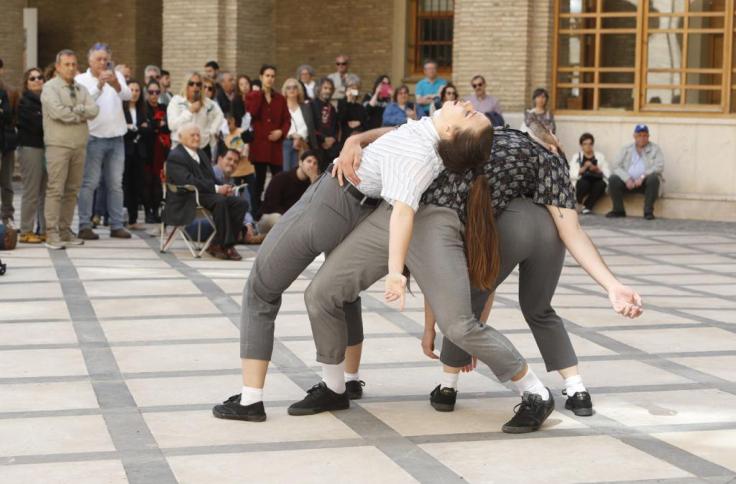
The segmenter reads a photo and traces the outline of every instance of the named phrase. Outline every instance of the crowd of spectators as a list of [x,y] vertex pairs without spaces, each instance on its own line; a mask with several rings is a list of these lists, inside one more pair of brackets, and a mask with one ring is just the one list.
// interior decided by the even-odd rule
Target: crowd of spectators
[[[162,181],[198,186],[200,202],[212,212],[218,232],[209,253],[223,259],[239,259],[235,243],[258,243],[278,219],[328,166],[351,134],[383,126],[397,126],[432,114],[446,102],[462,99],[456,86],[441,77],[436,61],[426,60],[414,93],[405,83],[394,86],[389,75],[380,75],[364,89],[360,77],[351,71],[350,57],[340,54],[335,60],[335,72],[320,77],[311,65],[300,65],[293,76],[280,82],[276,65],[263,65],[256,77],[224,70],[213,60],[175,80],[179,88],[171,92],[171,73],[155,65],[146,65],[139,79],[127,64],[114,64],[110,47],[98,42],[87,51],[87,69],[81,72],[78,54],[63,49],[47,69],[33,68],[25,72],[20,90],[3,84],[0,59],[0,149],[3,158],[0,173],[0,209],[3,223],[14,224],[12,173],[17,153],[23,185],[20,216],[20,243],[44,243],[53,250],[100,238],[94,229],[100,224],[109,225],[111,237],[131,238],[130,230],[143,230],[138,214],[142,207],[146,225],[162,222]],[[614,206],[608,217],[624,217],[623,194],[630,192],[645,193],[644,218],[653,219],[664,163],[661,149],[649,140],[648,126],[636,125],[633,143],[623,148],[609,165],[590,132],[580,135],[580,148],[568,158],[581,212],[588,215],[608,189]],[[547,91],[541,87],[533,92],[520,129],[553,151],[563,153]],[[489,90],[484,75],[473,76],[465,99],[498,126],[506,125],[500,101]],[[175,194],[167,210],[190,211],[189,202],[183,203]],[[80,218],[76,234],[71,226],[75,207]],[[170,223],[191,221],[179,212]]]

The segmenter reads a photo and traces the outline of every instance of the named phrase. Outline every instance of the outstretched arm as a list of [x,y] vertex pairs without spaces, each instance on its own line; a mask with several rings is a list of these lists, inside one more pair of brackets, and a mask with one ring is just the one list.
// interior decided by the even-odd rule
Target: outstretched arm
[[615,311],[627,317],[632,318],[638,317],[642,312],[642,304],[641,297],[632,289],[619,282],[611,272],[593,243],[588,236],[580,226],[576,210],[547,205],[547,207],[554,221],[561,239],[571,254],[586,272],[600,285],[608,292],[609,299]]
[[387,302],[399,301],[400,311],[404,309],[405,290],[407,281],[406,277],[402,274],[412,235],[414,216],[414,209],[410,206],[398,201],[394,203],[390,219],[389,234],[389,247],[388,272],[385,285],[385,298]]

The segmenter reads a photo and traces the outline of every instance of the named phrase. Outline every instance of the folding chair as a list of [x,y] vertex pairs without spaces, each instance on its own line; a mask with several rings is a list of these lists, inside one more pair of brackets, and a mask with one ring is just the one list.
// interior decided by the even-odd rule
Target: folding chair
[[[199,199],[199,192],[195,185],[176,185],[167,183],[165,164],[163,169],[160,174],[163,194],[162,202],[164,207],[160,229],[160,252],[164,253],[172,245],[178,234],[189,250],[193,257],[199,258],[206,252],[210,245],[216,234],[216,227],[211,214],[208,210],[201,206]],[[165,205],[167,192],[176,193],[186,192],[194,194],[196,206],[194,221],[203,219],[212,227],[212,232],[206,240],[202,241],[202,223],[198,224],[196,231],[197,235],[196,239],[191,237],[186,229],[188,225],[180,225],[172,226],[172,230],[167,234]]]

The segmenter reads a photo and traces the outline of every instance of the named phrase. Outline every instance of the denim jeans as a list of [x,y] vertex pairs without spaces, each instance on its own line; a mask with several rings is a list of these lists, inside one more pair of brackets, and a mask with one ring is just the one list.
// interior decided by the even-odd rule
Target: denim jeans
[[98,215],[101,219],[109,216],[107,208],[107,193],[104,172],[103,172],[94,195],[93,202],[93,215]]
[[94,193],[97,188],[103,172],[107,191],[107,209],[109,214],[111,230],[123,228],[123,198],[122,183],[124,168],[124,146],[123,137],[101,138],[90,136],[87,148],[84,170],[84,175],[78,201],[79,229],[90,228],[93,207]]
[[286,138],[283,142],[283,171],[288,171],[297,166],[298,167],[299,153],[293,146],[293,138]]

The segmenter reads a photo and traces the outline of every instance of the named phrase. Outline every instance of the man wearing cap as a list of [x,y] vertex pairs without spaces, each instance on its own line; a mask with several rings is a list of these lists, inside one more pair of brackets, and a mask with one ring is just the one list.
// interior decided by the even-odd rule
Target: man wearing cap
[[622,196],[626,193],[644,193],[645,197],[644,212],[644,218],[648,220],[654,220],[654,204],[658,196],[664,165],[664,157],[660,148],[657,144],[649,141],[649,130],[646,124],[638,124],[634,131],[634,142],[624,147],[614,161],[611,167],[612,174],[609,178],[609,194],[612,200],[613,208],[606,216],[612,218],[626,216]]

